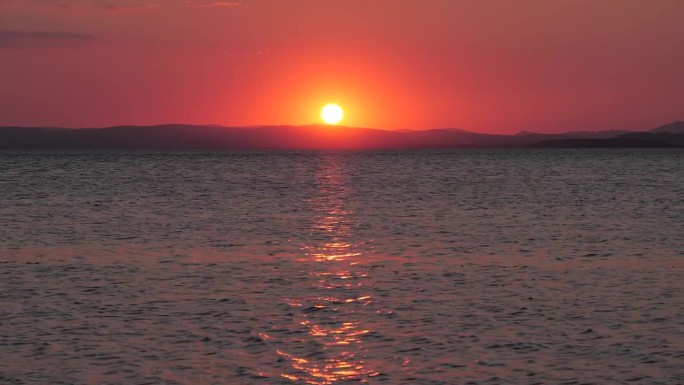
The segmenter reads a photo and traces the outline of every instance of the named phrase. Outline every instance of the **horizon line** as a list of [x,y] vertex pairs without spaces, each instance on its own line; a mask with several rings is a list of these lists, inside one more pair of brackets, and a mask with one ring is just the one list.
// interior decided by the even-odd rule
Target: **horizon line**
[[[231,129],[251,129],[271,127],[318,127],[341,128],[375,130],[389,132],[419,132],[441,130],[455,130],[485,135],[513,136],[525,133],[531,134],[554,135],[569,133],[586,132],[594,132],[598,133],[603,132],[623,131],[630,132],[644,132],[644,128],[635,130],[631,129],[575,130],[552,132],[520,130],[514,133],[498,133],[454,127],[440,127],[420,129],[408,128],[400,128],[392,129],[372,127],[355,126],[351,126],[340,124],[333,125],[320,122],[303,124],[265,124],[243,125],[229,125],[210,123],[206,124],[188,123],[168,123],[146,124],[120,124],[104,126],[76,127],[37,125],[32,126],[24,125],[0,125],[0,128],[9,128],[32,129],[38,128],[45,129],[81,130],[98,129],[107,129],[123,127],[152,127],[175,126],[210,127],[217,127]],[[645,130],[650,130],[668,125],[682,123],[684,120],[673,120],[673,121],[653,127]]]

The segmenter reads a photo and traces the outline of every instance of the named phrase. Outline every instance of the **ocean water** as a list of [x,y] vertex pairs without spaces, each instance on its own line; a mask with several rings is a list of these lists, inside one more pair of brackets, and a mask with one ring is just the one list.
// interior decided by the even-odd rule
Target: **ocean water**
[[684,150],[637,150],[523,150],[384,152],[253,152],[182,153],[0,154],[0,384],[637,384],[684,384]]

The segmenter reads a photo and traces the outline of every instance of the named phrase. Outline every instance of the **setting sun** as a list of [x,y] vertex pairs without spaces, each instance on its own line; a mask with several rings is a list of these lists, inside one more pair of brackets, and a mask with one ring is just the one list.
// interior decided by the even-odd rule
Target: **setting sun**
[[342,119],[344,115],[344,111],[339,105],[335,104],[326,104],[321,111],[321,117],[326,124],[333,125],[339,123]]

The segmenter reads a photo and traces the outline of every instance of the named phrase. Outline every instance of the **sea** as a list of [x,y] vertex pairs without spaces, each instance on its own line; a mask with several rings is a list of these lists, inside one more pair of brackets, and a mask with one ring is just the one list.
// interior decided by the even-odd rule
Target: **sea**
[[476,384],[684,384],[684,151],[680,149],[500,149],[494,150],[315,152],[178,152],[0,153],[0,384]]

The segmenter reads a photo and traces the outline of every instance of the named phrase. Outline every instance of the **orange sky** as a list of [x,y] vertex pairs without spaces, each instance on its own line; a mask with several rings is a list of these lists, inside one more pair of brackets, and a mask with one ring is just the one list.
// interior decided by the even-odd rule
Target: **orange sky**
[[240,125],[318,123],[320,106],[333,101],[345,107],[345,125],[397,129],[417,129],[455,127],[482,132],[509,133],[525,130],[544,132],[610,129],[647,129],[684,117],[684,0],[459,1],[455,0],[247,0],[225,1],[179,0],[101,1],[77,0],[0,0],[0,125],[89,127],[128,124],[178,123]]

